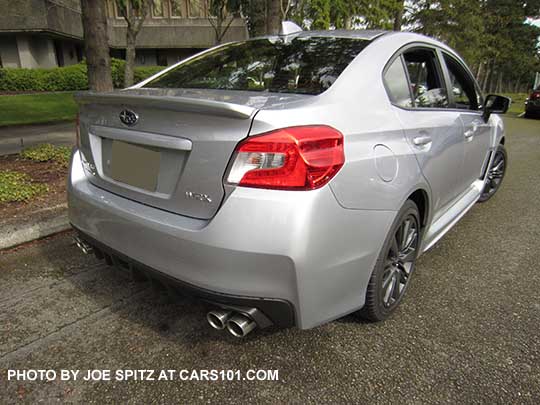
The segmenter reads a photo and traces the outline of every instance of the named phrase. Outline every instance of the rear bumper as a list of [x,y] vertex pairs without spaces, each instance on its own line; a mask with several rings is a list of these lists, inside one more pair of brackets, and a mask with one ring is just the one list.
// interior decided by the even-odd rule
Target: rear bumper
[[274,325],[285,328],[295,326],[294,311],[294,307],[288,302],[284,300],[255,297],[238,296],[220,293],[195,286],[168,275],[135,260],[115,250],[86,234],[73,226],[77,233],[78,237],[91,246],[99,259],[104,259],[107,263],[126,268],[126,270],[143,274],[146,278],[156,279],[177,291],[185,295],[203,300],[218,306],[226,308],[245,309],[257,308],[263,315],[259,319],[255,319],[260,327]]
[[81,163],[79,153],[75,152],[72,161],[68,186],[68,200],[70,221],[89,243],[166,278],[199,297],[217,303],[256,307],[276,324],[282,326],[296,325],[304,330],[362,308],[369,278],[382,244],[396,213],[392,211],[368,211],[343,209],[337,202],[329,187],[309,192],[290,192],[240,188],[235,189],[212,220],[199,220],[171,213],[141,204],[100,189],[89,182]]

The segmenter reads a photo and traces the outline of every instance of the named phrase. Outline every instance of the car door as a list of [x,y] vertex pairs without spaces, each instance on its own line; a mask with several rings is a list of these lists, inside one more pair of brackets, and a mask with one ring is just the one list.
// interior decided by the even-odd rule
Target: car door
[[476,83],[474,79],[467,69],[458,59],[446,52],[442,52],[446,68],[447,78],[449,85],[449,89],[452,93],[450,98],[452,106],[459,111],[459,115],[463,126],[464,157],[463,174],[463,187],[470,187],[472,183],[481,178],[484,170],[488,162],[491,134],[491,129],[488,123],[485,122],[482,116],[482,99]]
[[[406,136],[421,168],[423,174],[431,188],[434,216],[434,220],[444,211],[444,207],[450,206],[463,191],[462,182],[464,155],[463,133],[460,112],[449,109],[449,101],[443,72],[436,50],[430,47],[414,45],[406,49],[386,66],[385,73],[385,83],[396,113],[400,120]],[[401,96],[401,101],[391,94],[397,91],[392,89],[391,81],[395,82],[400,75],[407,88],[403,93],[408,93],[407,97]]]

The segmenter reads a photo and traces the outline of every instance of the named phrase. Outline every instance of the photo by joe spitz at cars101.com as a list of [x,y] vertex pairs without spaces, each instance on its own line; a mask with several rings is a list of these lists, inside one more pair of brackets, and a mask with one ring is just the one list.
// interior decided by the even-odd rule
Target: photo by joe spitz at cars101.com
[[126,90],[100,94],[91,92],[75,95],[80,107],[78,142],[70,165],[68,191],[69,216],[80,248],[108,261],[161,280],[216,306],[207,315],[208,324],[242,338],[255,329],[273,326],[308,329],[354,312],[369,321],[383,321],[393,313],[405,296],[418,257],[436,243],[475,203],[489,200],[500,187],[508,163],[503,122],[497,114],[507,112],[511,100],[499,95],[483,96],[468,66],[453,50],[441,42],[419,34],[376,31],[303,31],[288,23],[290,33],[222,45],[196,55]]

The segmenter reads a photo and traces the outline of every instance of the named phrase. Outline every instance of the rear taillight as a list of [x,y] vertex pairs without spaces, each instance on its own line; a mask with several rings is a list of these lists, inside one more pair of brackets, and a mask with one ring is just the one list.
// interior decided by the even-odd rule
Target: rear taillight
[[80,149],[80,115],[81,114],[77,113],[76,118],[76,145],[77,149]]
[[294,190],[311,190],[319,188],[328,183],[336,174],[344,164],[343,135],[335,129],[327,126],[300,126],[281,129],[264,134],[247,138],[238,145],[235,152],[234,161],[227,178],[227,182],[241,186],[273,189]]
[[530,98],[531,100],[535,100],[540,99],[540,92],[535,92],[531,94]]

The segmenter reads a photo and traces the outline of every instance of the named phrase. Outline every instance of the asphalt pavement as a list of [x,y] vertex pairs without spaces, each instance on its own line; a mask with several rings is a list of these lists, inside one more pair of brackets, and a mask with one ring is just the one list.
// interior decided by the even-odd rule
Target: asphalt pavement
[[[135,283],[96,260],[79,252],[66,233],[10,252],[0,253],[0,403],[69,401],[91,403],[303,403],[502,403],[540,403],[540,270],[538,258],[540,251],[540,121],[509,118],[507,141],[510,163],[501,191],[487,203],[476,205],[433,249],[421,257],[405,301],[393,318],[381,324],[364,323],[352,315],[308,331],[272,329],[254,332],[243,341],[209,327],[205,321],[206,305],[183,298],[175,300],[146,283]],[[279,381],[134,381],[56,381],[45,382],[7,381],[8,369],[134,370],[239,370],[243,373],[250,369],[279,370]]]

